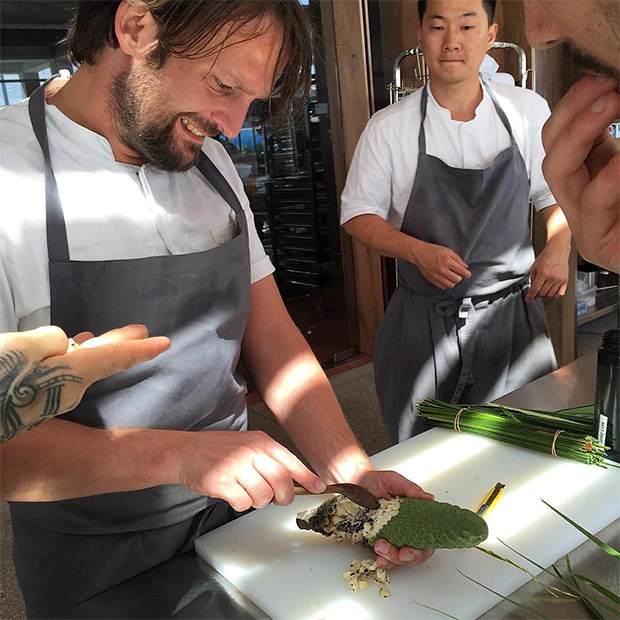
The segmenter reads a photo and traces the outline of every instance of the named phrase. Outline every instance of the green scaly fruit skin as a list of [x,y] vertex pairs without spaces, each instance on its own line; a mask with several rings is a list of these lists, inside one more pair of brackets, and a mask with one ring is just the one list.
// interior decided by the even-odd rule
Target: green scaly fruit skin
[[404,498],[398,512],[368,543],[372,546],[380,537],[397,547],[410,547],[418,549],[450,549],[474,547],[485,540],[488,535],[488,527],[486,522],[473,512],[448,503],[410,498]]

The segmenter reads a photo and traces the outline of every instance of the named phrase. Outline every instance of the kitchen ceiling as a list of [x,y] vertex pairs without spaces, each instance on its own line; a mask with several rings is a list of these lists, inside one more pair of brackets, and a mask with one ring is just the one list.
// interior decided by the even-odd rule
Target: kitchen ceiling
[[75,2],[71,0],[0,0],[0,73],[22,73],[42,62],[58,57]]
[[68,18],[75,3],[71,0],[1,0],[0,5],[0,23],[3,30],[17,26],[52,29],[63,29],[67,22]]

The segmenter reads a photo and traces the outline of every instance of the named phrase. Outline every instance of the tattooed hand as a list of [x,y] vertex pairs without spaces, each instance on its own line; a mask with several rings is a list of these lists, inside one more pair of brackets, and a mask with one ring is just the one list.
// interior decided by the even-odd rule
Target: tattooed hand
[[131,325],[113,330],[95,338],[89,331],[73,337],[77,347],[71,347],[65,333],[58,327],[44,327],[26,332],[0,334],[0,442],[6,441],[22,431],[31,429],[47,419],[75,408],[80,401],[85,391],[91,384],[112,374],[126,370],[138,363],[150,360],[169,348],[171,342],[165,337],[148,338],[147,328],[140,325]]

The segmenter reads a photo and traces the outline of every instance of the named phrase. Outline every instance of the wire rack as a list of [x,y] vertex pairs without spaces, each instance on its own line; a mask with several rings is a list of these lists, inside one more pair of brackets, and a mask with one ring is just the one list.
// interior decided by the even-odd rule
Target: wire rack
[[[403,97],[411,93],[425,85],[428,81],[429,77],[428,69],[425,62],[423,53],[420,47],[410,49],[406,50],[397,57],[394,63],[392,81],[388,87],[390,95],[390,103],[395,103]],[[515,78],[515,84],[526,89],[528,74],[534,74],[533,69],[527,69],[526,56],[524,51],[521,47],[514,43],[508,42],[495,42],[491,49],[509,49],[515,51],[518,57],[518,74]],[[402,78],[401,65],[404,59],[413,55],[415,59],[414,73],[413,77]]]

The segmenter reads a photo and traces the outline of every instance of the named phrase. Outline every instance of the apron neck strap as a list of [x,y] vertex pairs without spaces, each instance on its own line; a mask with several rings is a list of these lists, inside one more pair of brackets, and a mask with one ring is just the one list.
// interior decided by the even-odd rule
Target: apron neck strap
[[499,104],[494,94],[492,89],[485,80],[481,76],[481,80],[484,87],[489,95],[492,102],[499,117],[509,134],[511,139],[511,143],[514,144],[515,140],[513,134],[509,121],[505,113]]
[[227,180],[216,166],[202,150],[195,166],[212,186],[230,206],[237,217],[244,211],[235,191],[231,187]]
[[52,262],[69,260],[69,254],[65,222],[57,184],[52,168],[46,127],[45,108],[45,87],[52,80],[61,76],[55,75],[49,79],[31,95],[28,105],[29,115],[35,135],[43,153],[44,161],[45,194],[46,208],[46,227],[49,261]]
[[423,90],[421,100],[421,118],[418,142],[419,150],[419,154],[426,154],[426,143],[424,126],[424,122],[426,117],[428,102],[428,90],[430,87],[428,83],[423,87]]
[[[424,123],[426,116],[428,104],[428,90],[431,86],[427,83],[423,89],[420,106],[421,112],[421,118],[418,142],[419,149],[419,153],[426,154],[426,144]],[[481,78],[482,83],[484,88],[488,94],[500,119],[510,136],[511,144],[515,145],[515,141],[511,127],[507,117],[497,100],[491,89],[488,85],[486,81]]]

